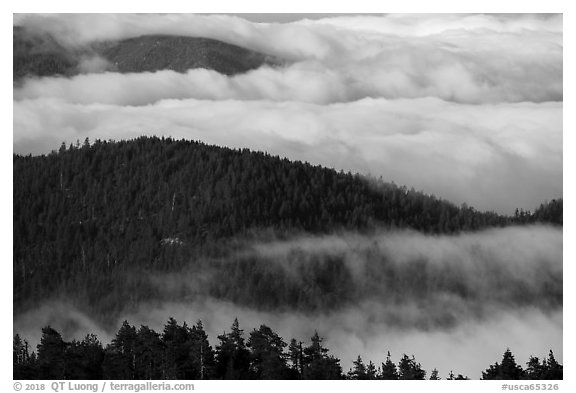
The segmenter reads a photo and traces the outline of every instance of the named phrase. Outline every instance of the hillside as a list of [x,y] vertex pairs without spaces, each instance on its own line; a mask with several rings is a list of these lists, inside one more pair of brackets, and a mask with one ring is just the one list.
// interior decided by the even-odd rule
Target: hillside
[[275,65],[282,63],[279,59],[246,49],[238,46],[207,38],[163,35],[148,35],[116,41],[97,42],[87,47],[68,48],[60,44],[51,36],[38,34],[19,27],[13,27],[13,80],[17,81],[27,76],[51,76],[56,75],[71,76],[81,72],[81,61],[99,56],[107,62],[106,70],[125,73],[134,72],[152,72],[160,70],[173,70],[181,73],[194,68],[204,68],[228,75],[244,73],[266,64]]
[[264,64],[273,64],[277,62],[272,57],[240,47],[209,38],[160,35],[149,35],[96,45],[94,50],[111,63],[112,69],[123,73],[134,72],[151,72],[165,69],[183,72],[193,68],[203,68],[213,70],[226,75],[232,75],[246,72],[258,68]]
[[76,54],[57,43],[52,37],[45,35],[44,36],[32,33],[16,25],[13,29],[13,80],[16,81],[27,76],[37,76],[70,75],[75,74],[79,59]]
[[[431,276],[438,277],[434,289],[470,297],[471,287],[441,269],[419,272],[421,260],[397,270],[386,262],[389,256],[380,254],[369,247],[358,251],[366,260],[382,261],[373,264],[375,271],[368,271],[373,286],[355,283],[353,273],[343,257],[329,255],[330,264],[325,264],[325,257],[288,254],[288,261],[299,274],[286,276],[281,265],[270,263],[270,258],[245,254],[246,243],[289,238],[304,233],[309,235],[336,234],[345,231],[368,234],[375,230],[403,228],[434,234],[448,234],[510,224],[541,222],[562,223],[562,200],[554,201],[531,213],[520,212],[513,218],[461,207],[429,195],[392,184],[301,162],[294,162],[264,153],[210,146],[197,142],[143,137],[132,141],[104,142],[65,147],[47,156],[13,156],[14,200],[14,300],[16,314],[41,299],[70,294],[86,307],[110,314],[140,301],[186,296],[207,295],[265,309],[292,308],[307,310],[338,307],[366,296],[410,293],[415,297],[422,297],[429,286],[422,286]],[[176,272],[209,277],[190,292],[184,286],[167,287],[152,280],[149,272],[166,274]],[[522,302],[538,299],[540,288],[527,294],[521,291]],[[563,296],[555,291],[552,297],[555,304]],[[231,258],[236,262],[232,271],[226,261]],[[389,281],[388,287],[379,289],[383,280]]]

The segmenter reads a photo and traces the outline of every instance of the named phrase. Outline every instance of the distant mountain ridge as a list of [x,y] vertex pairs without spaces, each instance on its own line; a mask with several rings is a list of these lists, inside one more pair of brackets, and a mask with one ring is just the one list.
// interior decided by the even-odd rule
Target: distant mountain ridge
[[275,57],[210,38],[167,35],[147,35],[115,41],[96,42],[89,46],[81,49],[66,48],[49,35],[40,35],[17,26],[13,30],[13,80],[17,81],[27,76],[50,76],[57,75],[70,76],[82,73],[81,63],[84,59],[101,58],[108,63],[103,70],[125,73],[140,72],[152,72],[162,70],[170,70],[181,72],[196,68],[204,68],[228,75],[241,74],[265,65],[273,66],[282,64],[282,60]]
[[166,69],[183,72],[193,68],[201,68],[210,69],[228,75],[243,73],[256,69],[265,64],[272,65],[278,64],[278,60],[273,57],[220,41],[208,38],[165,35],[148,35],[112,42],[102,43],[95,46],[97,52],[109,61],[115,69],[122,73],[133,72],[151,72]]

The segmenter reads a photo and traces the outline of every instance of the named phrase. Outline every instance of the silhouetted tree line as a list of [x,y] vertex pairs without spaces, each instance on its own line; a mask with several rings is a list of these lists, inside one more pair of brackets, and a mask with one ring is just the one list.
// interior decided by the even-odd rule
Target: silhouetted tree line
[[[184,322],[181,326],[171,317],[160,334],[146,326],[142,326],[138,329],[125,321],[110,344],[104,348],[95,335],[89,334],[81,341],[65,342],[57,331],[48,326],[42,329],[42,336],[36,352],[32,352],[27,342],[17,334],[13,341],[13,379],[112,379],[116,380],[179,379],[195,380],[203,379],[306,379],[405,380],[426,380],[426,372],[413,356],[403,355],[397,364],[393,362],[389,352],[386,360],[378,367],[370,361],[367,365],[359,355],[350,370],[344,374],[339,359],[329,354],[329,349],[322,344],[323,340],[316,331],[307,346],[293,338],[288,344],[268,326],[263,325],[249,333],[247,341],[235,318],[230,331],[218,336],[219,343],[213,348],[200,320],[191,328]],[[500,364],[496,363],[482,373],[482,379],[563,379],[563,366],[556,361],[551,350],[547,359],[541,361],[536,357],[530,357],[526,370],[517,364],[511,351],[507,349]],[[459,374],[456,378],[451,370],[447,380],[470,379]],[[430,375],[429,380],[439,380],[438,369],[433,369]]]
[[[489,212],[480,212],[468,206],[458,206],[430,195],[378,180],[244,149],[232,149],[168,138],[143,137],[129,141],[113,142],[99,141],[62,145],[57,153],[39,156],[13,156],[13,229],[14,305],[19,311],[41,299],[60,294],[72,294],[98,315],[104,313],[111,315],[130,304],[160,296],[157,289],[142,277],[152,272],[173,272],[206,259],[214,261],[234,253],[236,240],[267,236],[284,237],[302,232],[317,234],[350,230],[367,232],[377,228],[409,228],[428,233],[452,233],[489,227],[538,222],[562,224],[562,200],[555,200],[543,205],[533,213],[523,211],[511,217]],[[346,277],[341,263],[330,264],[330,271],[322,264],[311,263],[311,268],[318,270],[307,294],[284,292],[293,304],[310,308],[329,306],[348,296],[341,288],[346,288]],[[261,293],[283,293],[268,290],[270,271],[263,270],[246,260],[229,275],[253,283],[250,288]],[[216,283],[208,290],[217,297],[237,296]],[[330,304],[315,305],[311,300],[316,290],[334,294],[323,298]],[[329,280],[320,278],[323,274],[339,280],[343,287],[335,287]],[[271,298],[271,307],[282,303],[282,299]]]

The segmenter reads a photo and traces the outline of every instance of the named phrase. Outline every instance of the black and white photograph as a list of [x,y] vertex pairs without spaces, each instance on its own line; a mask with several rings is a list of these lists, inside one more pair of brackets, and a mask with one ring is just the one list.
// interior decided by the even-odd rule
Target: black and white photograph
[[386,380],[519,380],[548,391],[564,379],[563,302],[563,13],[169,13],[13,13],[12,253],[13,380],[182,381],[221,380],[374,380],[372,387],[386,388]]

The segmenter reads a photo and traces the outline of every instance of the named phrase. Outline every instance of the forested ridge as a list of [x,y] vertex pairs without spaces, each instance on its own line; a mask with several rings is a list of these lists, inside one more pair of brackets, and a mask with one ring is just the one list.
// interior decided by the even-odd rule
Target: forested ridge
[[[233,322],[230,331],[218,336],[218,343],[213,349],[201,321],[190,327],[185,322],[181,325],[171,317],[160,334],[146,326],[137,328],[124,321],[112,342],[104,347],[94,334],[89,334],[82,340],[64,341],[59,332],[49,326],[43,327],[41,340],[34,353],[28,343],[17,334],[13,341],[13,379],[104,379],[111,380],[184,379],[188,380],[207,379],[313,379],[396,380],[437,380],[442,378],[436,368],[427,373],[413,355],[403,354],[397,363],[393,362],[390,353],[378,366],[371,361],[366,364],[359,354],[352,366],[347,372],[343,370],[339,359],[332,355],[317,332],[310,338],[310,343],[304,343],[293,338],[288,343],[268,326],[262,325],[250,332],[247,339],[237,320]],[[482,379],[539,380],[563,380],[563,366],[557,362],[552,351],[543,360],[531,355],[525,368],[518,364],[509,348],[505,350],[501,362],[494,363],[482,372]],[[462,374],[455,375],[452,370],[444,377],[449,380],[470,379]]]
[[227,75],[233,75],[247,72],[263,65],[276,65],[282,63],[279,59],[244,48],[210,38],[167,35],[148,35],[112,41],[100,41],[81,47],[77,45],[72,48],[64,46],[47,33],[39,33],[16,25],[13,29],[13,81],[19,81],[26,77],[71,76],[84,72],[82,62],[99,57],[101,71],[112,71],[124,73],[145,72],[153,72],[161,70],[170,70],[181,72],[196,68],[202,68],[215,71]]
[[[352,231],[366,233],[383,228],[407,228],[426,233],[448,234],[516,224],[541,222],[562,225],[562,199],[554,200],[531,212],[519,211],[514,217],[478,211],[471,207],[458,206],[430,195],[390,183],[244,149],[231,149],[190,141],[143,137],[134,140],[115,142],[97,141],[65,146],[46,156],[13,156],[14,220],[14,304],[16,313],[36,304],[39,299],[64,296],[98,315],[112,317],[126,307],[147,300],[159,300],[166,294],[150,282],[150,273],[167,273],[193,269],[205,272],[213,270],[216,278],[205,289],[205,294],[260,308],[333,309],[359,295],[350,285],[350,275],[341,259],[324,265],[313,258],[301,266],[306,283],[292,281],[276,266],[238,253],[245,239],[287,238],[297,233],[324,234]],[[390,276],[389,286],[413,287],[422,296],[418,279],[427,280],[411,266],[401,276]],[[460,281],[456,287],[441,280],[437,284],[449,292],[469,296]],[[236,260],[232,270],[222,260],[227,258]],[[370,273],[386,280],[386,270]],[[534,293],[526,301],[537,300],[539,292]],[[439,276],[448,277],[450,272],[438,271]]]

